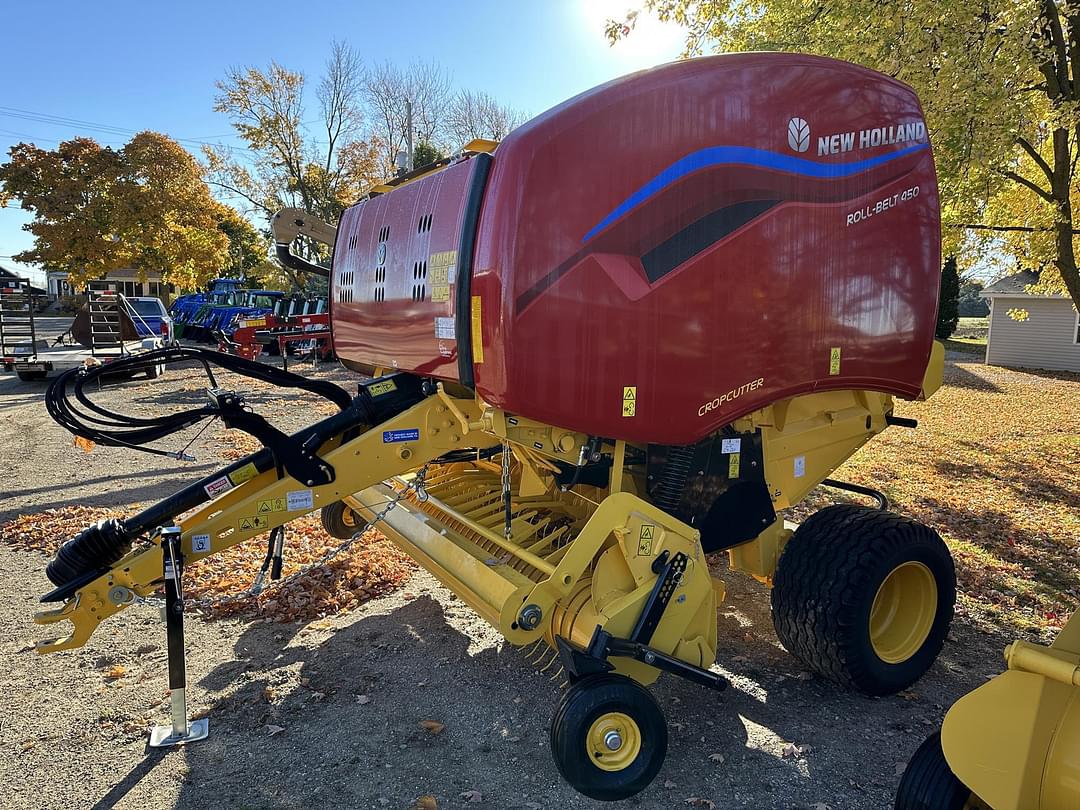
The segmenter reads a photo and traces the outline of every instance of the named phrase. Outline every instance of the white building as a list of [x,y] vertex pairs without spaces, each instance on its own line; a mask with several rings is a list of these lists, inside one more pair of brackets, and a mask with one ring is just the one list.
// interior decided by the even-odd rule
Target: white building
[[[985,288],[981,294],[991,303],[986,359],[987,364],[1012,367],[1080,372],[1080,316],[1070,298],[1058,295],[1031,295],[1026,288],[1039,280],[1038,273],[1025,271],[1007,277]],[[1022,310],[1028,314],[1022,321],[1009,316],[1009,310]]]
[[[129,297],[148,296],[160,298],[167,306],[175,293],[174,285],[161,283],[160,273],[147,273],[146,282],[141,281],[137,269],[123,269],[108,273],[102,281],[117,283],[119,292]],[[75,289],[68,280],[68,274],[63,271],[48,271],[47,276],[48,295],[52,298],[62,298],[82,295],[85,288]]]

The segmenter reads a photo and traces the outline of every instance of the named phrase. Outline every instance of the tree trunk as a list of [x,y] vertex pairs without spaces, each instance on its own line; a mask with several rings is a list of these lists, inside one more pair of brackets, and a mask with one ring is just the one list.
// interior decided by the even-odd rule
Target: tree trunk
[[1068,128],[1057,128],[1053,134],[1054,160],[1054,172],[1052,193],[1057,207],[1056,232],[1056,265],[1072,300],[1080,309],[1080,270],[1078,270],[1073,240],[1073,219],[1070,196],[1071,154]]

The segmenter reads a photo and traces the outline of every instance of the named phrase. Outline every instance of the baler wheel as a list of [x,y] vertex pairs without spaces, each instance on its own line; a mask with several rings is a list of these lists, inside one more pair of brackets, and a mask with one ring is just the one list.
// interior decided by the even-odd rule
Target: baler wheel
[[603,801],[620,800],[638,793],[650,784],[662,766],[667,751],[667,725],[661,709],[648,690],[625,676],[606,673],[585,677],[570,687],[562,697],[553,719],[550,732],[552,754],[559,771],[569,784],[582,794]]
[[336,501],[322,508],[320,517],[324,530],[332,537],[342,540],[349,540],[358,532],[363,531],[367,524],[360,519],[354,511],[341,501]]
[[923,742],[913,755],[900,781],[893,810],[972,810],[984,807],[952,772],[944,756],[939,732],[935,732]]
[[911,685],[927,671],[941,650],[951,621],[955,599],[955,570],[947,547],[935,531],[901,515],[857,505],[846,504],[827,507],[804,521],[785,548],[778,563],[772,594],[772,621],[782,644],[795,656],[829,680],[874,695],[893,694]]

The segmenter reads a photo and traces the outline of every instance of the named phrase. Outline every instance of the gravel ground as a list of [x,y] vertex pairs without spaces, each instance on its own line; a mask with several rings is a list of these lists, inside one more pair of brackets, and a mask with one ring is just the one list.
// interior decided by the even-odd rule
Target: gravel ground
[[[305,626],[188,619],[188,669],[192,710],[209,714],[209,740],[163,753],[146,748],[147,726],[167,720],[164,628],[154,607],[139,605],[109,620],[82,650],[41,657],[31,647],[49,632],[31,623],[37,596],[49,589],[41,556],[0,545],[0,688],[5,696],[0,735],[0,808],[308,808],[321,802],[344,808],[410,808],[423,794],[435,797],[439,808],[581,808],[605,806],[583,798],[562,782],[548,753],[547,726],[560,689],[431,577],[420,571],[402,588],[353,612]],[[720,638],[716,669],[731,678],[734,688],[718,695],[667,675],[653,689],[668,716],[671,736],[666,764],[652,787],[624,804],[644,808],[686,807],[688,798],[708,799],[718,808],[887,808],[907,758],[938,723],[951,702],[998,671],[1009,632],[988,636],[958,621],[930,674],[904,695],[876,700],[847,694],[808,674],[779,646],[769,619],[767,590],[737,573],[729,574],[729,601],[719,610]],[[118,449],[98,448],[86,457],[48,417],[41,402],[45,384],[23,384],[4,374],[0,379],[0,519],[71,503],[129,508],[154,502],[220,464],[211,429],[193,445],[198,462],[187,465]],[[171,371],[157,381],[107,388],[101,398],[107,404],[135,398],[155,406],[191,396],[192,376]],[[256,408],[290,430],[301,425],[305,409],[274,392],[251,396]],[[317,374],[350,385],[347,372],[333,367]],[[446,724],[438,735],[421,728],[423,719]],[[126,674],[113,680],[105,673],[119,664]]]

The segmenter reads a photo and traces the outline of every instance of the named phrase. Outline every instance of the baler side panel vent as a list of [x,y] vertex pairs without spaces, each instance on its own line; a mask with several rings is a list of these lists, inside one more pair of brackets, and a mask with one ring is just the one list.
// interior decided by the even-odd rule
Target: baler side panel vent
[[343,303],[348,303],[354,301],[354,287],[355,273],[351,270],[343,270],[338,274],[337,287],[337,301]]
[[429,213],[421,217],[418,223],[417,233],[431,232],[432,224],[433,214]]

